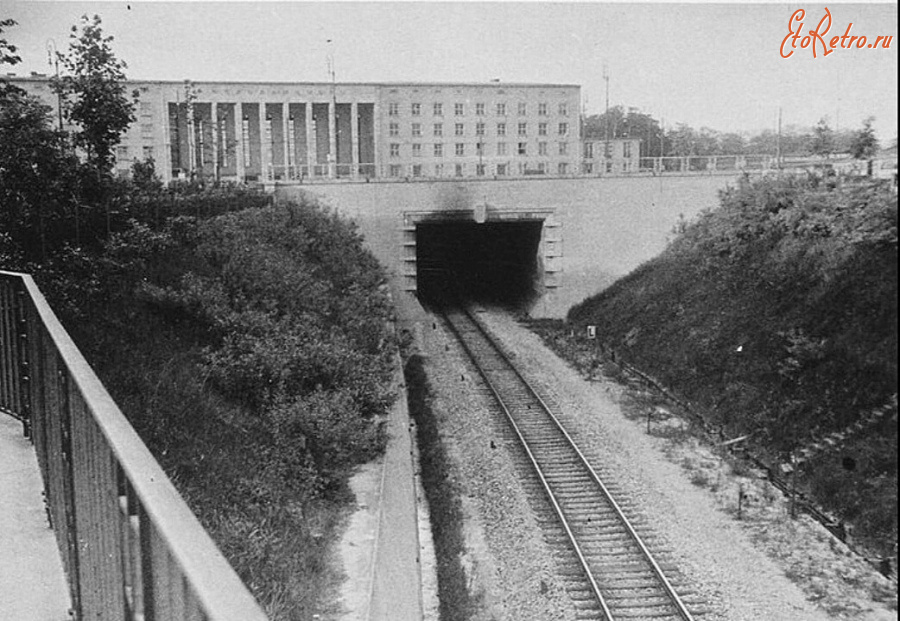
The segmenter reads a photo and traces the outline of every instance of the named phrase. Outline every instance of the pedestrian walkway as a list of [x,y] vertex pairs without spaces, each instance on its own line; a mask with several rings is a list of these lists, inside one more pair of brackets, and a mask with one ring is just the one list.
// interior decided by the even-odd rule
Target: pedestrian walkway
[[0,619],[20,621],[65,621],[70,618],[68,590],[54,534],[49,526],[42,496],[42,483],[35,453],[31,444],[22,434],[22,424],[7,414],[0,413]]

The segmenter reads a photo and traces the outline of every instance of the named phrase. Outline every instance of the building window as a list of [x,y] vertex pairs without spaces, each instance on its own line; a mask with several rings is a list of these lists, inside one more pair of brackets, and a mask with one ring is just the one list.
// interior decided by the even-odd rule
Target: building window
[[568,153],[567,146],[568,148],[568,143],[566,142],[559,142],[559,155],[567,155]]
[[456,156],[464,156],[465,154],[465,144],[463,143],[456,143],[455,146],[455,152]]
[[558,112],[559,116],[568,116],[568,107],[566,102],[560,102],[558,108]]
[[399,116],[399,104],[395,102],[388,103],[388,116]]
[[458,136],[463,136],[464,134],[464,124],[462,123],[456,123],[455,126],[455,135]]
[[561,135],[567,135],[568,133],[568,123],[564,122],[560,122],[558,128],[558,134]]
[[436,116],[442,116],[443,114],[443,108],[442,103],[437,103],[437,102],[433,104],[433,115]]
[[399,123],[393,122],[392,121],[389,125],[389,135],[392,136],[398,136],[399,134]]
[[464,176],[464,164],[458,163],[456,164],[455,165],[455,176],[460,177]]
[[527,143],[525,142],[519,142],[518,144],[517,151],[518,155],[526,155],[527,153]]
[[582,169],[585,174],[593,174],[593,162],[586,162],[585,164],[584,162]]
[[476,153],[479,157],[480,156],[484,155],[484,145],[482,142],[478,142],[477,144],[476,142]]
[[412,167],[412,176],[415,177],[421,177],[422,175],[422,165],[420,164],[414,164]]
[[476,115],[479,116],[484,116],[485,114],[485,104],[483,103],[476,103]]
[[397,164],[392,164],[389,168],[389,176],[394,177],[400,177],[402,172],[402,166]]
[[503,142],[499,142],[501,143],[497,143],[497,155],[499,156],[503,156],[507,155],[507,144]]
[[457,116],[463,116],[465,112],[463,111],[465,110],[464,103],[455,103],[454,108],[454,114]]
[[485,165],[482,163],[478,163],[480,164],[476,164],[476,175],[479,176],[485,176]]
[[411,115],[414,116],[419,116],[421,113],[421,104],[419,103],[412,103],[411,106]]
[[547,130],[548,124],[545,122],[541,122],[538,126],[538,135],[541,136],[546,136],[547,134]]
[[497,135],[500,136],[505,136],[506,134],[506,123],[498,123],[497,126]]
[[547,142],[539,142],[538,145],[538,155],[542,156],[546,156],[547,154]]
[[497,103],[496,106],[496,112],[497,116],[506,116],[506,104],[504,103]]
[[547,116],[548,112],[548,107],[546,103],[539,103],[538,106],[538,115],[541,116]]
[[153,134],[153,123],[145,123],[140,125],[141,135],[144,138],[152,138]]
[[609,160],[612,156],[612,142],[608,141],[607,140],[604,144],[604,157]]
[[436,136],[442,136],[443,134],[442,129],[444,124],[440,123],[435,123],[433,127],[433,135]]
[[116,158],[120,163],[126,160],[129,155],[129,151],[128,146],[120,145],[116,149]]
[[568,173],[568,164],[564,162],[560,162],[559,164],[558,162],[558,174],[561,175],[567,175]]
[[443,176],[443,171],[444,167],[443,164],[436,164],[434,169],[435,171],[435,177],[439,177]]
[[632,156],[632,143],[630,142],[624,142],[623,145],[623,156],[626,158],[631,158]]
[[546,174],[546,163],[544,162],[539,162],[538,165],[537,170],[539,174]]
[[437,157],[443,157],[443,143],[434,143],[433,148],[434,146],[434,156]]
[[398,143],[391,143],[390,146],[390,157],[399,157],[400,155],[400,144]]
[[506,176],[507,174],[507,164],[503,163],[504,164],[497,164],[496,167],[496,175],[499,176]]
[[419,123],[413,123],[411,126],[411,130],[412,136],[417,137],[421,136],[421,124]]
[[527,123],[523,122],[519,122],[521,123],[518,123],[518,135],[521,136],[526,136],[527,134]]
[[584,159],[593,159],[593,148],[594,144],[591,142],[584,142]]
[[518,105],[518,115],[522,116],[527,115],[527,104],[524,102],[519,102]]
[[481,122],[480,122],[476,124],[476,135],[479,136],[483,136],[485,133],[485,123]]
[[413,143],[412,146],[412,156],[415,157],[421,157],[422,153],[421,144],[419,143]]
[[528,167],[527,162],[520,162],[519,161],[518,166],[519,175],[524,175],[528,171]]
[[154,146],[143,146],[143,160],[150,160],[154,158]]
[[613,169],[613,165],[612,161],[608,160],[606,162],[606,173],[612,173]]

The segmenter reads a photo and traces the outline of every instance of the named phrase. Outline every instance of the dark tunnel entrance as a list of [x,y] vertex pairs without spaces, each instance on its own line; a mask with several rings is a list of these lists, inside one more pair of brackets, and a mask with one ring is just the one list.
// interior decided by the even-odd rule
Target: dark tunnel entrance
[[432,306],[453,302],[460,296],[467,301],[500,305],[508,308],[523,309],[537,298],[540,284],[539,249],[543,220],[495,221],[481,223],[470,221],[434,221],[416,223],[417,294],[423,305]]

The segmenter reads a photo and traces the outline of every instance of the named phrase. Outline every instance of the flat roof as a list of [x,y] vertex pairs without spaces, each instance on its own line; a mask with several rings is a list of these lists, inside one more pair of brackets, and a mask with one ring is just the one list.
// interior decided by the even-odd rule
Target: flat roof
[[[580,84],[549,83],[507,82],[494,80],[486,82],[414,82],[410,81],[392,82],[335,82],[334,86],[426,87],[440,87],[444,88],[453,87],[480,87],[581,88]],[[187,82],[202,84],[242,85],[246,84],[257,85],[294,86],[299,85],[321,87],[330,87],[333,82],[311,81],[258,81],[250,80],[246,81],[224,80],[163,80],[127,78],[126,83],[147,83],[165,85],[181,85]],[[12,80],[39,81],[48,80],[52,77],[46,74],[30,75],[18,75],[8,72],[3,78]]]

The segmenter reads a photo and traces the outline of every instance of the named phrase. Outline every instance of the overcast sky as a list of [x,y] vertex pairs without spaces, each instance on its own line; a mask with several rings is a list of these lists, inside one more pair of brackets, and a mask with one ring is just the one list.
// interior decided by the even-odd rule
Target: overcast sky
[[[24,62],[8,72],[49,72],[47,42],[52,38],[61,51],[67,49],[70,28],[84,13],[101,15],[105,33],[115,36],[114,50],[128,65],[127,76],[134,79],[266,81],[326,81],[328,55],[333,54],[337,81],[510,81],[580,83],[588,114],[603,112],[606,100],[603,66],[608,66],[610,105],[632,106],[665,120],[667,127],[678,122],[725,131],[775,129],[779,106],[783,111],[783,124],[810,126],[826,116],[832,127],[857,128],[870,115],[885,147],[897,137],[897,3],[783,4],[481,2],[181,2],[13,2],[2,0],[0,16],[19,22],[2,35],[18,47]],[[878,36],[894,36],[890,48],[837,49],[827,57],[799,47],[788,60],[779,53],[793,11],[806,9],[804,32],[816,28],[827,7],[831,10],[832,26],[825,38],[843,34],[852,22],[850,35],[865,35],[871,44]]]

